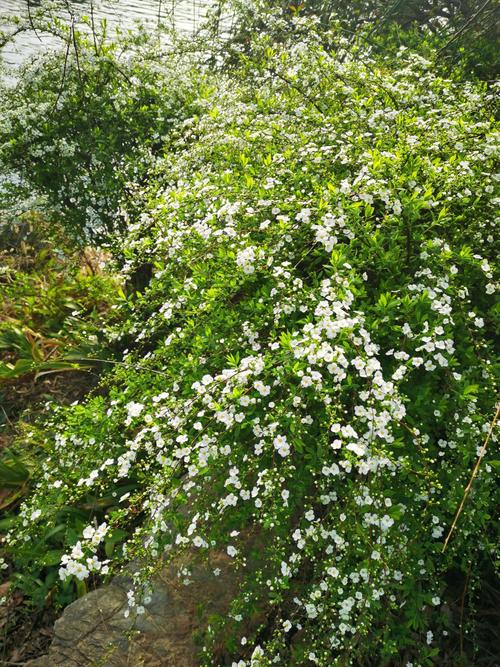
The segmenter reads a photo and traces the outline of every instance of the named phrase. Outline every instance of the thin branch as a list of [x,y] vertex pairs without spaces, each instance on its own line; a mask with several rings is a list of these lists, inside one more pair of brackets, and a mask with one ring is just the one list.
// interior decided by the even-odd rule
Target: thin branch
[[374,35],[385,22],[389,17],[398,7],[401,4],[402,0],[396,0],[388,6],[386,10],[382,16],[378,21],[375,21],[372,27],[369,31],[367,37]]
[[267,70],[295,90],[306,99],[309,103],[313,105],[321,115],[324,115],[324,111],[314,99],[303,90],[294,82],[284,75],[282,74],[273,67],[267,67]]
[[94,7],[93,0],[91,0],[90,4],[90,8],[91,26],[93,42],[94,44],[94,48],[96,56],[99,56],[99,51],[97,43],[96,35],[95,22],[94,11]]
[[14,426],[3,406],[0,405],[0,409],[1,408],[4,415],[8,424],[12,427]]
[[489,431],[480,451],[469,481],[463,495],[462,500],[456,513],[452,524],[444,543],[442,551],[443,553],[446,549],[449,541],[464,507],[465,502],[470,491],[473,483],[478,473],[479,467],[494,429],[500,412],[500,402],[497,407],[495,415],[490,425]]
[[160,28],[161,22],[162,1],[163,0],[158,0],[158,5],[157,24],[158,28]]
[[81,83],[83,86],[83,82],[82,71],[80,65],[80,61],[77,41],[75,27],[74,19],[72,19],[72,32],[71,30],[73,44],[75,55],[75,60],[77,67],[78,75]]
[[[78,364],[78,363],[95,362],[116,365],[140,371],[145,371],[165,377],[169,376],[164,372],[156,370],[151,368],[147,368],[143,365],[124,362],[116,360],[104,359],[96,357],[83,357],[80,359],[77,357],[73,358],[69,357],[63,357],[58,360],[61,361]],[[67,370],[79,370],[78,368],[77,368]],[[88,370],[88,368],[82,368],[81,370]],[[59,368],[54,372],[59,372]]]
[[59,88],[58,94],[53,108],[52,113],[55,113],[58,104],[63,91],[66,77],[69,54],[71,41],[71,37],[69,35],[68,38],[66,47],[65,56],[61,81]]
[[30,25],[33,31],[40,42],[42,42],[42,40],[34,24],[32,15],[31,10],[31,0],[27,0],[27,4],[28,14]]
[[30,29],[26,25],[22,25],[14,30],[8,34],[2,33],[0,41],[0,49],[7,45],[11,41],[19,34],[20,34]]
[[460,656],[462,656],[463,658],[464,650],[463,621],[464,620],[465,604],[470,578],[471,576],[472,564],[470,564],[468,570],[464,587],[463,592],[461,597],[460,612],[460,619],[459,624],[460,638],[459,636],[460,644]]
[[485,0],[482,6],[478,9],[476,13],[471,16],[453,36],[437,53],[436,56],[438,56],[444,52],[449,46],[457,40],[470,25],[483,11],[491,2],[491,0]]

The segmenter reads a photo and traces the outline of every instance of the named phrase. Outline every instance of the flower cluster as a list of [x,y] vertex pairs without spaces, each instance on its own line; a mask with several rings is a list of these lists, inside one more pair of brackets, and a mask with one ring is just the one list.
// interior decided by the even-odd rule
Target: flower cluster
[[59,577],[64,581],[69,577],[73,576],[80,580],[86,579],[92,571],[102,574],[107,574],[109,570],[109,560],[100,561],[95,553],[110,528],[104,523],[96,527],[90,525],[84,529],[82,535],[84,542],[78,541],[71,549],[70,554],[64,554],[61,559],[61,566],[59,570]]

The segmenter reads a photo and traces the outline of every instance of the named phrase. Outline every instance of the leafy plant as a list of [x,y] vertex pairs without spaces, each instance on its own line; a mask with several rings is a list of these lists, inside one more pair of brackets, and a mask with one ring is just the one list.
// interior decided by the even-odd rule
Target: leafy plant
[[[498,316],[493,173],[498,152],[498,132],[490,110],[493,95],[484,84],[445,79],[426,57],[404,48],[384,56],[359,45],[349,48],[336,25],[329,29],[299,13],[265,11],[267,29],[240,47],[231,43],[231,71],[211,73],[216,95],[201,82],[193,107],[205,110],[190,117],[142,182],[139,175],[125,213],[127,235],[116,245],[115,262],[121,262],[121,282],[137,287],[120,297],[101,338],[118,352],[96,391],[84,400],[52,408],[35,435],[43,455],[32,491],[10,527],[5,543],[22,585],[40,603],[48,593],[62,604],[93,582],[135,561],[141,563],[128,595],[130,612],[140,614],[149,592],[151,573],[187,552],[209,560],[214,551],[224,555],[242,574],[242,584],[224,618],[214,619],[200,640],[200,665],[225,662],[262,667],[278,664],[460,664],[466,652],[477,664],[480,647],[461,635],[465,605],[458,612],[450,589],[456,580],[480,586],[481,569],[494,552],[497,536],[491,520],[495,497],[496,386]],[[196,67],[214,55],[217,44],[193,57]]]
[[[171,135],[181,131],[183,121],[195,112],[193,87],[197,77],[174,53],[160,47],[158,37],[143,30],[135,34],[124,34],[111,41],[107,37],[106,22],[97,25],[88,17],[83,17],[79,28],[76,19],[68,24],[54,16],[36,13],[35,25],[39,30],[52,33],[67,46],[64,50],[43,54],[37,62],[31,63],[15,87],[6,84],[0,87],[0,104],[3,111],[0,121],[0,162],[7,173],[14,173],[17,177],[3,184],[6,200],[18,207],[24,197],[32,205],[34,194],[41,198],[43,214],[63,224],[72,237],[82,243],[92,240],[109,241],[112,236],[126,227],[126,221],[119,215],[120,202],[129,183],[142,181],[158,156],[168,149]],[[170,62],[170,66],[159,66],[159,62]]]
[[0,501],[0,509],[5,508],[24,493],[27,489],[27,483],[29,479],[29,469],[19,457],[6,448],[2,453],[0,460],[0,489],[9,491],[6,497],[2,497]]

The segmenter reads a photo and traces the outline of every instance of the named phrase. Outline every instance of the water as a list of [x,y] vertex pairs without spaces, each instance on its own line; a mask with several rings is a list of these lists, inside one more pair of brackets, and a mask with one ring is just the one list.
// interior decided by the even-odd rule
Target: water
[[[194,31],[200,26],[207,12],[214,4],[216,0],[93,0],[93,4],[95,20],[106,18],[111,29],[115,26],[131,28],[137,20],[153,27],[161,20],[168,20],[172,19],[177,29],[183,32]],[[0,50],[0,58],[12,69],[44,50],[58,45],[51,35],[29,31],[21,33]],[[0,0],[0,16],[27,15],[28,0]],[[70,0],[69,4],[77,16],[90,15],[91,0]],[[32,12],[41,5],[40,0],[29,0]]]

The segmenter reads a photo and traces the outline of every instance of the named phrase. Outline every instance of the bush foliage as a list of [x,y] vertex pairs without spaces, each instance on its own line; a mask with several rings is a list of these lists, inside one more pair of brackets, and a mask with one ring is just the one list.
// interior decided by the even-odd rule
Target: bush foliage
[[155,159],[168,145],[170,135],[182,121],[196,113],[194,90],[199,95],[201,84],[195,69],[176,63],[175,51],[164,52],[156,38],[143,31],[116,35],[114,42],[108,39],[105,23],[89,36],[88,20],[82,20],[79,30],[54,20],[49,29],[66,45],[64,49],[51,52],[27,66],[26,72],[15,85],[0,88],[0,105],[3,111],[0,121],[0,160],[8,173],[13,172],[18,178],[9,184],[10,196],[18,205],[22,194],[31,201],[34,194],[42,197],[45,217],[50,213],[78,241],[104,241],[125,228],[123,220],[116,213],[128,185],[143,180]]
[[[315,20],[296,16],[290,38],[277,43],[263,34],[240,49],[233,43],[232,74],[213,73],[214,87],[200,86],[192,105],[205,110],[184,122],[144,182],[136,183],[119,251],[124,281],[144,272],[152,277],[118,307],[119,324],[110,324],[105,334],[120,352],[97,393],[70,407],[56,407],[38,437],[45,453],[34,492],[22,507],[6,541],[27,588],[49,572],[51,589],[63,601],[92,581],[135,559],[142,563],[129,596],[130,613],[141,615],[151,576],[161,564],[187,550],[210,562],[210,553],[223,550],[244,576],[227,618],[214,619],[203,638],[199,664],[216,665],[213,650],[222,641],[233,665],[443,664],[456,658],[456,623],[446,595],[451,574],[471,576],[494,555],[495,532],[491,517],[498,460],[486,454],[495,442],[495,328],[498,322],[494,247],[496,128],[490,113],[492,92],[482,83],[454,82],[438,75],[425,58],[405,48],[387,58],[347,46],[335,31],[320,29]],[[455,529],[450,531],[478,456],[481,466]],[[465,639],[474,661],[474,641]]]

